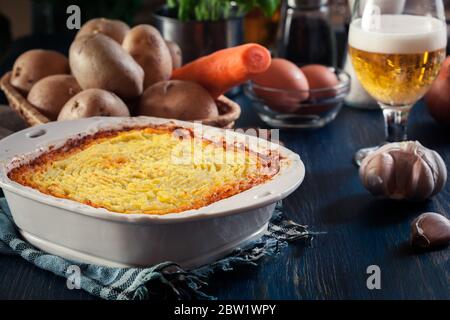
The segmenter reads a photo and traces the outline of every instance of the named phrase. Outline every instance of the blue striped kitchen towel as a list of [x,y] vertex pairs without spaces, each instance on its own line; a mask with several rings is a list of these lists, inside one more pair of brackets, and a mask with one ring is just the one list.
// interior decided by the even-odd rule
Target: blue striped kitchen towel
[[[288,242],[301,239],[310,240],[315,233],[308,231],[307,227],[282,218],[281,203],[277,206],[267,232],[260,240],[255,241],[244,248],[238,249],[225,258],[197,269],[188,271],[171,262],[166,262],[147,268],[113,268],[95,265],[78,263],[42,251],[34,247],[20,237],[13,222],[9,208],[4,198],[0,198],[0,254],[12,254],[19,255],[24,259],[38,267],[68,279],[68,284],[82,289],[100,298],[110,300],[161,299],[215,299],[202,291],[208,284],[208,279],[211,274],[220,271],[230,271],[241,265],[256,265],[261,258],[277,254],[282,247],[286,246]],[[79,276],[74,278],[75,270]]]

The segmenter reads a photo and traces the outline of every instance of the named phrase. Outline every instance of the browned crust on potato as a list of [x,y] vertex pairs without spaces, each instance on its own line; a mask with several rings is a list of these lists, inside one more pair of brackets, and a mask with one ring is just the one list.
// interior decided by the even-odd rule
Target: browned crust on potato
[[[61,198],[72,200],[71,198],[63,194],[59,194],[48,188],[44,188],[36,185],[27,179],[26,172],[33,171],[44,170],[45,166],[49,163],[65,158],[86,148],[98,141],[114,137],[123,132],[138,130],[149,129],[156,133],[169,133],[179,129],[183,130],[191,137],[195,136],[193,130],[171,124],[164,124],[162,125],[155,125],[131,127],[127,127],[119,129],[100,131],[90,135],[77,137],[69,139],[60,147],[56,148],[50,147],[48,151],[42,154],[30,161],[19,165],[8,172],[8,177],[12,180],[22,185],[36,189],[45,194]],[[154,214],[161,215],[169,213],[175,213],[203,207],[218,201],[235,195],[265,182],[270,179],[279,172],[280,166],[280,159],[270,154],[266,155],[258,154],[244,146],[239,146],[233,145],[232,147],[236,150],[257,155],[259,168],[269,168],[271,174],[262,174],[255,177],[250,177],[246,181],[222,186],[216,190],[212,190],[203,199],[191,204],[190,206],[181,206],[174,210],[167,211],[163,210],[153,210],[150,212],[141,212],[145,214]],[[97,208],[103,208],[109,210],[107,207],[85,200],[84,204]],[[226,141],[222,140],[217,143],[223,147],[227,146]],[[202,137],[203,143],[209,144],[214,142]]]

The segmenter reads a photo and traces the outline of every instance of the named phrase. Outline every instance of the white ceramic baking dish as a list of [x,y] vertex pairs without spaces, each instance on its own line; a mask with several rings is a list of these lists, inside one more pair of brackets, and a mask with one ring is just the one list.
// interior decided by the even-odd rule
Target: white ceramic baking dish
[[148,117],[126,118],[113,118],[97,117],[67,122],[53,122],[20,131],[0,141],[0,183],[10,207],[14,221],[24,238],[37,247],[47,252],[77,261],[117,267],[140,266],[148,266],[164,261],[174,261],[187,268],[202,265],[224,256],[235,248],[263,235],[266,230],[276,202],[292,193],[302,183],[305,173],[305,168],[298,155],[281,146],[231,131],[198,125],[194,129],[202,128],[205,138],[222,136],[226,133],[240,141],[250,141],[251,148],[257,144],[266,145],[268,149],[278,149],[282,157],[280,172],[270,180],[249,190],[199,209],[164,215],[128,214],[116,213],[82,204],[74,201],[49,196],[31,188],[20,185],[7,177],[8,171],[17,164],[35,157],[52,146],[57,147],[63,144],[69,138],[91,134],[97,131],[132,126],[172,122],[181,127],[194,128],[194,123]]

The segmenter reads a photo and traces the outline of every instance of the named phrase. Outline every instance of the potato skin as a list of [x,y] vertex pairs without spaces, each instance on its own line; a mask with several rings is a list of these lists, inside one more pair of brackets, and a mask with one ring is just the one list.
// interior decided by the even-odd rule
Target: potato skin
[[92,34],[101,33],[111,38],[120,44],[121,44],[125,36],[130,29],[130,27],[125,23],[119,20],[114,20],[103,18],[95,18],[86,22],[77,33],[76,38],[86,35]]
[[138,110],[138,114],[142,115],[166,118],[172,118],[182,120],[197,120],[208,119],[219,115],[217,106],[208,92],[202,87],[196,83],[192,82],[177,80],[170,80],[157,83],[146,89],[141,99]]
[[81,88],[74,77],[70,75],[52,75],[54,76],[49,76],[38,81],[31,89],[27,97],[28,101],[38,109],[44,115],[51,120],[56,120],[61,109],[68,100],[81,91]]
[[130,30],[127,34],[122,44],[123,48],[128,52],[143,69],[145,73],[144,88],[145,89],[159,81],[167,80],[171,77],[172,69],[172,58],[169,49],[161,35],[157,29],[149,25],[138,25]]
[[87,89],[72,97],[63,107],[57,119],[58,121],[71,120],[96,116],[124,116],[122,117],[130,116],[129,110],[123,101],[115,94],[101,89]]
[[28,93],[34,84],[38,81],[48,76],[58,74],[70,74],[70,71],[68,59],[60,53],[55,51],[38,49],[29,50],[18,57],[14,64],[11,79],[11,84],[17,89],[18,89],[24,93]]
[[132,98],[142,95],[143,89],[144,71],[122,47],[110,38],[100,33],[80,37],[73,42],[69,51],[69,61],[72,72],[82,89],[98,88],[113,92],[123,99]]
[[181,49],[178,44],[172,41],[166,40],[166,44],[170,52],[172,60],[172,63],[173,69],[180,68],[182,65],[182,53]]

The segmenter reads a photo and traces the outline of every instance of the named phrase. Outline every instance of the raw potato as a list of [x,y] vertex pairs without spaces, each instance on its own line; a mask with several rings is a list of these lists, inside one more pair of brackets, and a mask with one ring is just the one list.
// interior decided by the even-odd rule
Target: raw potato
[[33,105],[50,120],[56,120],[61,109],[68,100],[81,91],[81,88],[74,77],[70,75],[54,75],[42,79],[33,86],[28,95],[28,101]]
[[28,93],[34,84],[38,81],[48,76],[58,74],[70,74],[70,70],[68,60],[66,57],[58,52],[49,50],[35,49],[36,50],[31,50],[24,53],[18,57],[14,64],[11,79],[11,84],[16,88],[23,92]]
[[170,52],[172,60],[172,64],[173,68],[174,69],[178,68],[182,66],[182,53],[181,49],[178,45],[178,44],[172,41],[166,40],[166,44]]
[[193,82],[174,80],[160,82],[150,87],[146,90],[141,98],[140,104],[138,110],[138,115],[152,116],[166,118],[172,118],[182,120],[199,120],[213,118],[219,115],[217,107],[213,99],[207,91],[199,85]]
[[77,33],[76,38],[86,35],[92,34],[101,33],[113,39],[120,44],[121,44],[125,36],[130,29],[130,27],[125,23],[119,20],[112,20],[104,18],[96,18],[90,20],[85,23]]
[[157,29],[149,25],[138,25],[129,31],[124,40],[122,45],[125,50],[130,53],[135,60],[143,69],[145,73],[144,85],[144,89],[160,81],[167,80],[171,77],[172,71],[172,58],[168,47]]
[[99,89],[88,89],[79,93],[73,97],[65,104],[58,117],[58,121],[71,120],[96,116],[115,116],[122,117],[130,116],[129,110],[123,101],[116,95],[107,91]]
[[132,98],[142,95],[143,89],[144,71],[122,47],[110,38],[100,33],[80,37],[73,42],[70,48],[69,55],[70,66],[73,74],[83,89],[97,88],[113,92],[123,99]]

